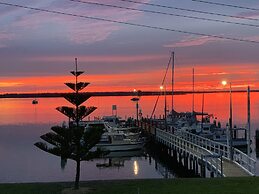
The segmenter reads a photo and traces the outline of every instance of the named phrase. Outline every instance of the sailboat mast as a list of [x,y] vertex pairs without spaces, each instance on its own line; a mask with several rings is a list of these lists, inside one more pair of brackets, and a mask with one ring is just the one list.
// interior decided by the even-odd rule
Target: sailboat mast
[[164,106],[164,110],[165,124],[165,129],[167,132],[167,103],[166,90],[166,86],[164,86],[164,94],[165,100],[164,98],[165,103]]
[[194,114],[194,80],[195,82],[194,77],[194,67],[192,70],[192,111]]
[[171,55],[172,65],[172,115],[174,111],[174,64],[175,66],[174,62],[175,58],[175,54],[173,51]]
[[250,86],[248,86],[247,91],[247,136],[246,134],[247,138],[247,155],[250,156],[250,137],[251,139],[250,134],[250,126],[251,128],[250,123]]
[[203,122],[204,118],[203,120],[204,110],[204,93],[202,93],[202,113],[201,126],[201,132],[203,132],[203,124],[204,120]]

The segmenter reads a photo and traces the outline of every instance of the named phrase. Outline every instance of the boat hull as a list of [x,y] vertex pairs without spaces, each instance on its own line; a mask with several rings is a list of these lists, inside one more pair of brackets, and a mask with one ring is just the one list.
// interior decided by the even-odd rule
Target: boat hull
[[143,148],[144,144],[143,142],[134,142],[134,143],[118,144],[101,143],[97,144],[96,147],[103,150],[114,151],[124,151],[135,150],[139,150]]

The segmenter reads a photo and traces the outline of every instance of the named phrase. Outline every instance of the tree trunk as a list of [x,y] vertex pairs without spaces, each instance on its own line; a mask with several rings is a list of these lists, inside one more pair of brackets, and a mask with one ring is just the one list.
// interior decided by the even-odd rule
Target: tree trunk
[[80,159],[76,161],[76,176],[74,185],[74,189],[77,190],[79,189],[79,185],[80,173]]

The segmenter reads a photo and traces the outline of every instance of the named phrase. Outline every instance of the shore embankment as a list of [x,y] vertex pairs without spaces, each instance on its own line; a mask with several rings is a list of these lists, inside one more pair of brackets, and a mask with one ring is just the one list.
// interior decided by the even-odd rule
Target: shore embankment
[[[5,94],[0,94],[0,98],[58,98],[66,96],[66,95],[70,93],[3,93]],[[111,92],[82,92],[83,94],[97,97],[108,96],[134,96],[137,94],[131,91],[113,91]],[[161,95],[161,91],[140,91],[142,92],[138,94],[141,96],[154,96]],[[208,93],[229,93],[229,91],[227,90],[208,90],[204,91],[196,91],[194,92],[195,94]],[[191,91],[174,91],[174,95],[181,95],[192,94],[193,92]],[[231,92],[235,93],[243,93],[248,92],[245,90],[236,90]],[[166,91],[167,96],[168,95],[172,95],[172,91]],[[259,90],[251,90],[251,92],[259,92]]]

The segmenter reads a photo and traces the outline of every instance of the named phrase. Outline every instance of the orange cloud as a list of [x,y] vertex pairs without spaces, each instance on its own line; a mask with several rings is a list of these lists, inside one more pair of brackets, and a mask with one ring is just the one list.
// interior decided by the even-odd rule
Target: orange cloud
[[[234,69],[232,65],[222,66],[217,65],[199,66],[195,66],[195,90],[210,90],[225,89],[221,84],[221,80],[227,80],[232,82],[233,88],[243,89],[248,85],[253,86],[253,88],[259,87],[259,81],[258,77],[259,67],[255,64],[251,64],[247,65],[243,64],[235,65]],[[134,88],[142,90],[158,90],[165,72],[163,68],[159,70],[153,70],[136,73],[112,74],[106,74],[84,75],[79,77],[79,80],[87,81],[91,82],[86,91],[132,91]],[[0,77],[0,88],[2,93],[11,92],[59,92],[70,91],[63,83],[66,82],[74,82],[74,77],[69,75],[63,76],[58,76],[27,77],[16,77],[12,78],[8,77]],[[192,68],[182,67],[176,67],[175,72],[175,90],[192,90]],[[170,90],[171,86],[170,70],[167,79],[166,78],[167,89]]]
[[0,82],[0,87],[15,87],[23,85],[23,83],[21,82]]

